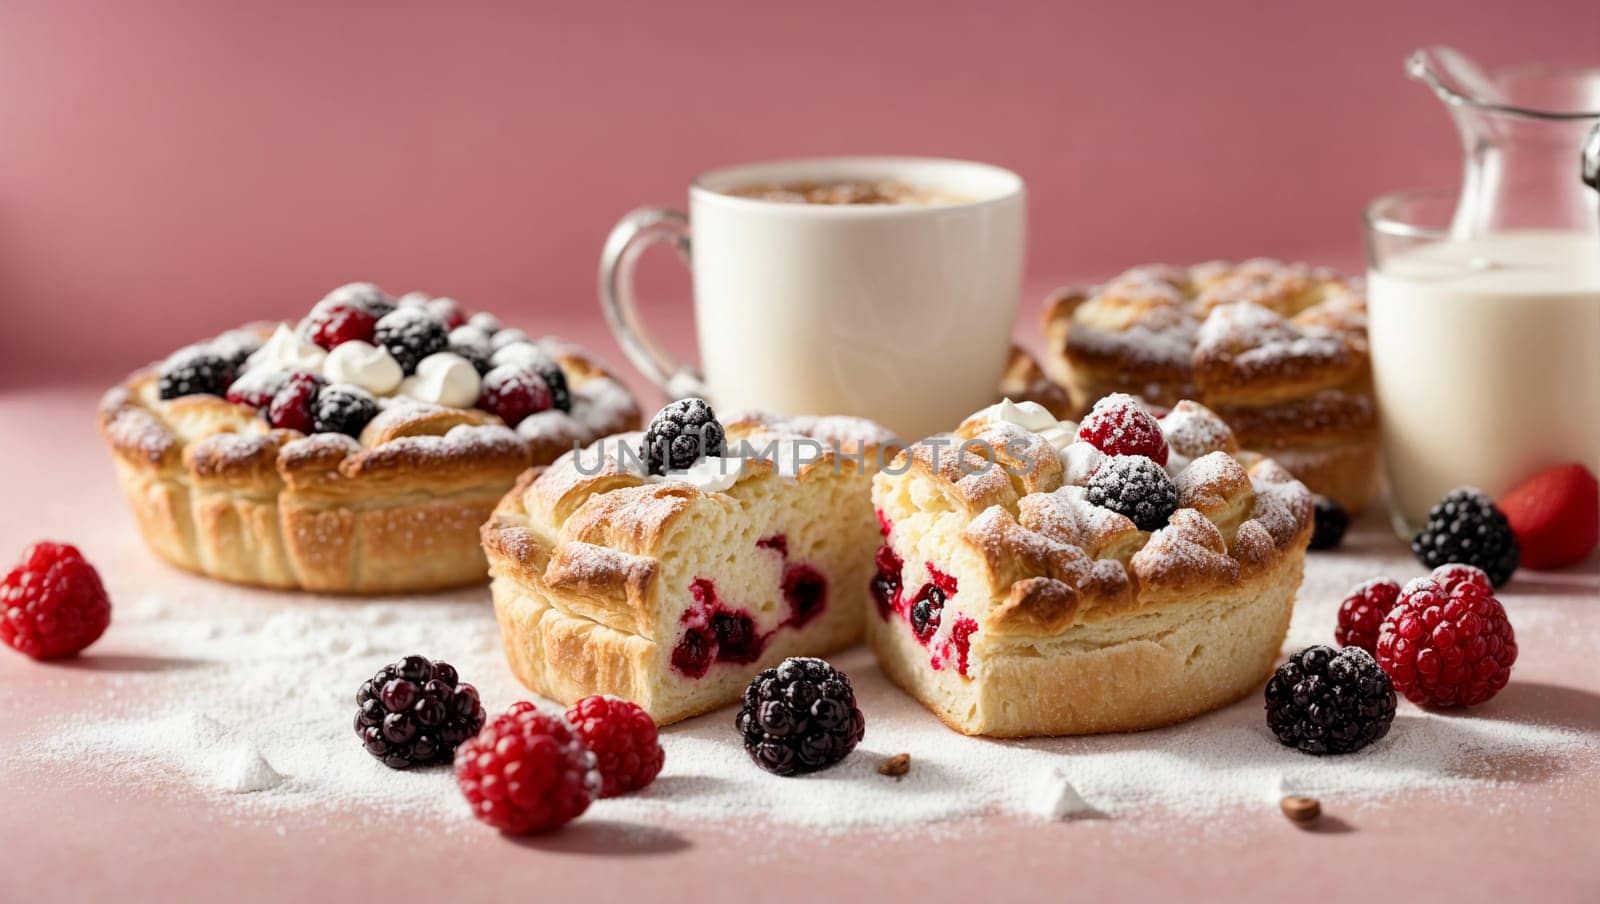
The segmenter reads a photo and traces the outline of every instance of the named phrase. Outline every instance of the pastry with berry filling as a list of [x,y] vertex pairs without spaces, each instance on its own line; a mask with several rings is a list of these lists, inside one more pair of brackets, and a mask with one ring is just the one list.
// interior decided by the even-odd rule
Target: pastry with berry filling
[[879,532],[869,497],[870,480],[893,437],[873,422],[845,417],[783,419],[749,414],[722,424],[704,400],[690,399],[671,404],[653,419],[647,431],[610,437],[525,474],[482,529],[503,643],[513,671],[531,690],[567,704],[598,692],[634,701],[659,723],[673,722],[738,701],[750,677],[790,656],[822,655],[858,641]]
[[327,295],[299,324],[254,324],[184,348],[133,375],[103,397],[98,421],[139,529],[156,554],[180,568],[239,583],[332,592],[370,593],[426,590],[482,582],[488,573],[476,532],[520,472],[603,435],[638,426],[638,410],[627,390],[584,352],[555,338],[533,339],[484,312],[467,317],[455,301],[413,293],[396,301],[374,285],[349,284]]
[[1287,629],[1313,525],[1313,494],[1274,461],[1240,450],[1231,429],[1207,407],[1181,400],[1160,420],[1130,395],[1113,395],[1101,401],[1081,423],[1059,421],[1039,404],[1002,402],[970,417],[955,433],[930,438],[903,452],[874,478],[873,499],[884,534],[871,587],[876,609],[867,621],[867,637],[886,674],[951,727],[966,734],[1008,737],[1114,732],[1170,725],[1250,694],[1271,673]]
[[1259,259],[1235,264],[1216,262],[1189,267],[1138,266],[1092,290],[1061,289],[1046,303],[1043,318],[1048,345],[1044,368],[1070,392],[1075,412],[1084,412],[1098,399],[1115,391],[1135,394],[1156,405],[1170,406],[1185,398],[1205,403],[1229,424],[1244,447],[1271,456],[1315,491],[1355,514],[1370,501],[1377,489],[1378,430],[1369,366],[1365,300],[1357,284],[1326,269]]

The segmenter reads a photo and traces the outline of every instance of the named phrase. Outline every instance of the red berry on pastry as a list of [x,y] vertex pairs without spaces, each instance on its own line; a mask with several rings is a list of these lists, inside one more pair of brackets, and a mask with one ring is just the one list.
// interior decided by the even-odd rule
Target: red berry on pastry
[[1335,639],[1341,647],[1356,646],[1372,654],[1375,650],[1379,628],[1384,618],[1397,602],[1401,588],[1394,580],[1380,578],[1367,581],[1355,587],[1339,606]]
[[305,325],[307,337],[315,344],[328,350],[349,341],[372,341],[378,318],[369,311],[353,303],[340,302],[331,304],[320,305],[313,309]]
[[280,429],[296,430],[308,434],[315,432],[315,407],[316,399],[324,383],[323,379],[306,371],[290,372],[283,385],[273,397],[266,411],[266,418],[270,426]]
[[595,756],[602,781],[601,798],[610,798],[641,789],[652,783],[663,767],[664,755],[655,723],[641,707],[629,701],[607,695],[594,695],[579,700],[566,710],[566,717]]
[[243,372],[227,389],[226,398],[230,403],[261,409],[267,408],[279,391],[283,388],[293,371],[261,367]]
[[1157,420],[1131,395],[1117,393],[1101,398],[1079,426],[1078,437],[1108,455],[1144,456],[1163,466],[1167,463],[1169,452],[1168,446]]
[[555,829],[582,814],[601,791],[602,783],[594,755],[564,716],[541,711],[529,702],[518,702],[458,748],[455,757],[455,779],[476,818],[509,834],[520,835]]
[[1449,591],[1432,579],[1418,579],[1407,585],[1380,627],[1375,656],[1399,692],[1418,705],[1445,707],[1477,705],[1490,699],[1504,687],[1518,655],[1514,632],[1502,604],[1476,580],[1459,580]]
[[1600,541],[1600,484],[1584,465],[1571,463],[1544,471],[1519,485],[1501,498],[1498,506],[1507,518],[1521,548],[1521,565],[1534,569],[1554,569],[1568,566],[1585,559]]
[[454,299],[446,297],[441,297],[433,299],[426,303],[425,309],[446,325],[447,329],[454,329],[466,323],[467,318],[459,303]]
[[0,581],[0,641],[37,660],[48,660],[72,656],[96,641],[110,624],[111,603],[96,569],[86,562],[74,546],[41,541],[26,550],[19,564]]
[[498,416],[510,427],[514,427],[530,415],[550,409],[553,404],[553,396],[547,383],[538,374],[510,365],[494,368],[484,377],[478,407]]

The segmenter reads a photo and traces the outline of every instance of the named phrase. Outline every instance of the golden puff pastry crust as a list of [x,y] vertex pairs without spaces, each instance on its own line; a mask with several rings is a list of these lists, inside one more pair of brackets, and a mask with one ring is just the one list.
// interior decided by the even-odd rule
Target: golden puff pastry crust
[[730,457],[738,447],[759,452],[730,467],[723,482],[695,482],[688,473],[648,477],[634,455],[640,434],[615,435],[523,475],[481,530],[505,652],[515,675],[533,691],[565,703],[599,692],[634,700],[661,724],[677,721],[734,702],[754,673],[792,655],[822,655],[858,641],[879,531],[870,500],[870,475],[898,448],[892,436],[873,423],[854,418],[780,418],[752,413],[730,420],[725,426]]
[[889,530],[878,563],[894,594],[880,597],[865,632],[887,675],[957,731],[1000,738],[1135,730],[1169,724],[1229,703],[1258,686],[1271,670],[1284,637],[1313,525],[1312,493],[1273,460],[1244,451],[1221,418],[1196,402],[1182,400],[1161,424],[1172,452],[1166,468],[1177,493],[1177,507],[1160,529],[1142,532],[1124,514],[1089,503],[1085,485],[1099,463],[1098,452],[1075,437],[1076,424],[1048,425],[1041,409],[1022,417],[982,412],[937,443],[918,443],[874,478],[873,501]]
[[104,396],[96,418],[139,532],[156,555],[182,569],[232,582],[276,588],[359,594],[433,590],[482,582],[488,574],[477,531],[520,473],[600,434],[637,427],[638,410],[626,388],[580,350],[564,345],[557,359],[571,387],[573,411],[532,416],[513,431],[488,412],[410,402],[388,403],[357,438],[329,433],[310,435],[269,427],[255,409],[206,394],[160,400],[154,366],[135,373]]
[[1109,393],[1127,392],[1164,407],[1188,397],[1211,407],[1231,425],[1243,446],[1274,457],[1315,491],[1329,496],[1357,512],[1376,494],[1378,441],[1368,355],[1365,302],[1359,285],[1327,269],[1258,259],[1235,264],[1210,263],[1189,267],[1154,265],[1135,268],[1092,290],[1061,289],[1046,302],[1042,317],[1048,345],[1044,369],[1067,390],[1078,414]]

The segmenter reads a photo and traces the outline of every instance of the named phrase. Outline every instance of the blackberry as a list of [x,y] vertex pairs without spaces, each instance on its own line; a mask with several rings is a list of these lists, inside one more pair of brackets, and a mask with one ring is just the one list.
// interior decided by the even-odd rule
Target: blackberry
[[648,472],[657,475],[689,468],[703,457],[710,455],[722,456],[725,452],[725,432],[709,404],[702,398],[688,398],[672,402],[660,410],[651,422],[644,436],[640,454],[647,464]]
[[381,670],[359,688],[356,699],[359,709],[353,726],[368,752],[394,770],[450,762],[457,747],[481,729],[486,718],[475,687],[459,681],[456,669],[443,661],[436,662],[413,654]]
[[1452,491],[1431,509],[1426,526],[1412,539],[1411,550],[1426,567],[1435,568],[1454,562],[1476,566],[1486,573],[1494,587],[1500,587],[1510,579],[1520,562],[1520,548],[1506,517],[1487,496],[1471,488],[1463,487]]
[[839,762],[854,749],[864,736],[865,724],[848,677],[820,659],[795,657],[757,675],[747,687],[736,723],[748,755],[761,768],[776,775],[787,776],[823,770]]
[[1178,496],[1176,488],[1164,469],[1153,460],[1142,455],[1113,455],[1105,459],[1093,473],[1086,488],[1086,498],[1089,503],[1126,515],[1140,530],[1152,531],[1164,526],[1177,507]]
[[1314,496],[1314,531],[1308,548],[1315,550],[1331,550],[1340,545],[1351,522],[1351,518],[1347,510],[1337,502],[1321,494]]
[[937,631],[942,619],[942,611],[946,602],[945,592],[933,583],[924,586],[917,596],[910,610],[910,623],[917,638],[926,644]]
[[471,325],[465,325],[452,330],[448,335],[448,350],[469,361],[474,367],[480,376],[488,373],[492,366],[491,361],[493,350],[489,334]]
[[359,436],[362,430],[378,413],[378,406],[373,396],[363,388],[354,385],[341,383],[328,386],[319,392],[314,403],[314,432],[319,433],[338,433],[353,437]]
[[424,310],[412,307],[401,307],[378,320],[374,335],[374,343],[387,349],[401,366],[404,374],[409,375],[414,373],[417,363],[428,356],[447,349],[448,343],[448,331],[444,323]]
[[248,358],[262,347],[263,341],[261,336],[246,329],[236,329],[225,332],[209,342],[209,350],[224,359],[236,374],[242,373]]
[[223,396],[234,379],[235,369],[225,357],[200,346],[179,350],[162,363],[158,377],[158,389],[161,400],[168,400],[187,395],[201,394]]
[[1319,645],[1300,650],[1279,667],[1267,684],[1264,693],[1268,725],[1283,745],[1314,755],[1341,754],[1357,751],[1387,734],[1395,714],[1396,697],[1389,678],[1368,651],[1352,646],[1339,651]]
[[544,379],[550,390],[552,398],[552,407],[563,412],[571,412],[571,396],[569,386],[562,368],[552,360],[551,361],[535,363],[532,369]]

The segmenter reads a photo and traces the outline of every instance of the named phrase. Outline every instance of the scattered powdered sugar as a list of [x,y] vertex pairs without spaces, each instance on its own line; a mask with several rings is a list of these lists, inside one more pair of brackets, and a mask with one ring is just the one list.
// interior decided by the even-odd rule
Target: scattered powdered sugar
[[[1436,715],[1403,702],[1390,735],[1362,752],[1340,757],[1312,758],[1277,744],[1264,723],[1259,695],[1181,725],[1137,734],[1015,741],[968,738],[949,730],[885,679],[865,650],[857,649],[831,658],[851,676],[868,723],[864,744],[838,767],[806,778],[780,779],[758,770],[740,748],[731,707],[663,730],[667,767],[654,785],[638,795],[595,803],[586,817],[639,824],[729,825],[754,818],[820,831],[958,829],[966,816],[1107,819],[1133,825],[1170,819],[1215,826],[1218,812],[1275,801],[1283,788],[1352,802],[1425,790],[1437,794],[1487,793],[1500,802],[1522,781],[1559,783],[1595,766],[1600,734],[1579,717],[1554,715],[1539,702],[1549,687],[1516,675],[1497,700],[1465,712]],[[47,723],[0,736],[0,760],[45,782],[161,783],[207,796],[228,819],[272,820],[289,811],[353,811],[377,822],[404,816],[441,822],[449,831],[472,822],[448,768],[393,772],[365,753],[352,730],[356,689],[363,680],[402,655],[419,652],[449,661],[479,689],[491,715],[528,694],[514,682],[504,661],[486,589],[413,600],[362,600],[274,595],[173,576],[152,566],[122,571],[113,630],[88,654],[102,665],[83,680],[79,706]],[[1348,552],[1311,557],[1286,649],[1330,640],[1339,599],[1356,583],[1381,573],[1404,581],[1421,570],[1371,517],[1347,541]],[[1572,632],[1574,597],[1594,591],[1593,581],[1558,598],[1504,594],[1526,656],[1534,658]],[[877,773],[883,759],[903,752],[911,755],[910,771],[898,780]]]

